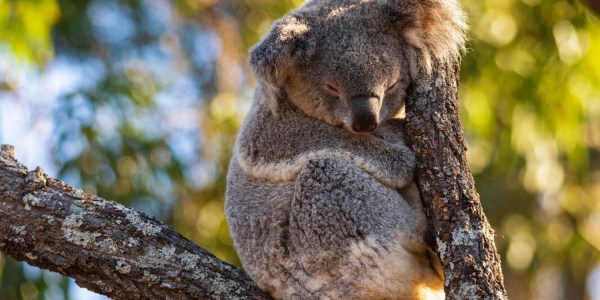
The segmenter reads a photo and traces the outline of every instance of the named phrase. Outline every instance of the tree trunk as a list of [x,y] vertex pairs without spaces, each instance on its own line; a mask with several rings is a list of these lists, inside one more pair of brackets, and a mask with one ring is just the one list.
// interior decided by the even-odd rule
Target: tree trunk
[[419,70],[409,93],[406,105],[406,119],[405,134],[408,144],[417,152],[417,178],[439,256],[444,270],[446,299],[507,299],[500,262],[494,242],[494,233],[484,214],[466,158],[466,148],[459,120],[458,93],[459,59],[446,63],[434,62],[433,71]]
[[40,168],[30,172],[15,160],[12,146],[2,145],[0,152],[0,250],[18,260],[71,277],[81,286],[116,299],[270,299],[238,268],[222,261],[179,234],[171,228],[154,218],[71,187],[61,181],[46,176]]

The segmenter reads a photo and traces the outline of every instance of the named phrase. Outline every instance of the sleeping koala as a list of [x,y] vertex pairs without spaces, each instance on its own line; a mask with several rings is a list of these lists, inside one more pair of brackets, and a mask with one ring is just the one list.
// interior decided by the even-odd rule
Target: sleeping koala
[[261,288],[282,299],[443,299],[443,278],[436,255],[431,253],[425,241],[427,222],[414,179],[415,155],[405,144],[402,135],[403,120],[399,118],[411,79],[416,69],[428,69],[432,60],[442,60],[459,52],[463,42],[464,21],[455,1],[347,0],[312,0],[278,20],[260,43],[251,50],[251,62],[258,84],[252,108],[238,136],[227,179],[226,214],[235,246],[245,269]]

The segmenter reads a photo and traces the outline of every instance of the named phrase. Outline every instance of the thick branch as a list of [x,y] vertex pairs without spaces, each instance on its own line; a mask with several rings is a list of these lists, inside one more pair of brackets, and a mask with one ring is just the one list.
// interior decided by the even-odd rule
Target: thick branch
[[0,153],[0,250],[18,260],[74,278],[80,286],[116,299],[269,299],[240,269],[222,261],[179,234],[171,228],[154,218],[71,187],[61,181],[46,176],[40,168],[30,172],[14,159],[12,146],[2,145]]
[[446,297],[450,299],[506,299],[500,260],[494,242],[494,234],[483,212],[479,197],[475,190],[473,179],[466,160],[466,147],[459,121],[458,90],[459,61],[449,63],[438,63],[432,74],[427,74],[426,70],[421,70],[417,78],[413,78],[413,86],[406,105],[407,123],[405,134],[409,143],[418,155],[417,177],[428,216],[436,238],[437,249],[444,268]]

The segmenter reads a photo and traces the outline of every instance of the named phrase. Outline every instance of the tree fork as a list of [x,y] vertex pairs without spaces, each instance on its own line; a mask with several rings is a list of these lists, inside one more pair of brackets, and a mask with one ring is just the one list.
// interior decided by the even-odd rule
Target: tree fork
[[459,120],[458,85],[460,62],[457,58],[447,62],[434,61],[434,66],[431,72],[421,68],[414,74],[406,105],[406,124],[404,131],[407,142],[415,151],[417,156],[417,166],[416,175],[440,259],[444,270],[446,299],[508,299],[504,286],[500,260],[494,241],[494,232],[484,214],[479,197],[475,189],[474,180],[467,163],[465,142]]
[[158,220],[139,212],[71,187],[59,180],[46,176],[40,167],[30,172],[15,160],[13,146],[2,145],[0,149],[0,251],[18,260],[74,278],[78,285],[116,299],[271,299],[263,292],[238,268],[220,260]]

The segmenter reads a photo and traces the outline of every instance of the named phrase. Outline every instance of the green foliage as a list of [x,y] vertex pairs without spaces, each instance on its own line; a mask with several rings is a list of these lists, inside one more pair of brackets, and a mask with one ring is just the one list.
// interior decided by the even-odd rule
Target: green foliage
[[0,2],[0,36],[10,49],[11,52],[18,58],[40,64],[52,57],[53,51],[50,33],[53,25],[60,15],[56,0],[4,0]]
[[[598,263],[600,228],[593,220],[598,219],[600,194],[598,172],[600,95],[600,24],[597,17],[580,4],[567,1],[466,1],[465,5],[470,13],[472,34],[471,50],[463,62],[461,95],[465,130],[470,144],[469,160],[476,177],[476,183],[488,216],[498,231],[497,241],[503,253],[505,269],[518,275],[536,280],[548,269],[557,274],[554,278],[554,289],[566,289],[560,282],[584,280],[587,273]],[[583,290],[569,293],[575,298],[583,298]],[[511,290],[509,277],[509,296]]]
[[[189,0],[172,2],[157,0],[44,0],[15,1],[0,1],[0,41],[11,55],[49,68],[60,68],[77,81],[52,100],[52,151],[59,177],[76,186],[159,217],[191,239],[223,259],[238,264],[222,211],[226,171],[235,136],[251,100],[251,78],[246,62],[246,52],[268,28],[272,21],[303,1],[235,0]],[[487,216],[497,231],[497,241],[503,260],[509,294],[513,299],[583,299],[586,276],[600,263],[600,54],[600,21],[580,3],[563,0],[462,1],[471,23],[471,42],[463,63],[461,88],[462,120],[469,147],[469,159]],[[46,275],[30,278],[24,275],[28,267],[1,256],[0,299],[25,299],[35,285],[39,299],[58,286],[66,294],[66,282]],[[25,67],[22,63],[12,61],[13,67]],[[40,70],[38,76],[47,76],[48,70]],[[18,88],[7,95],[19,94]],[[0,71],[0,83],[6,78]]]

